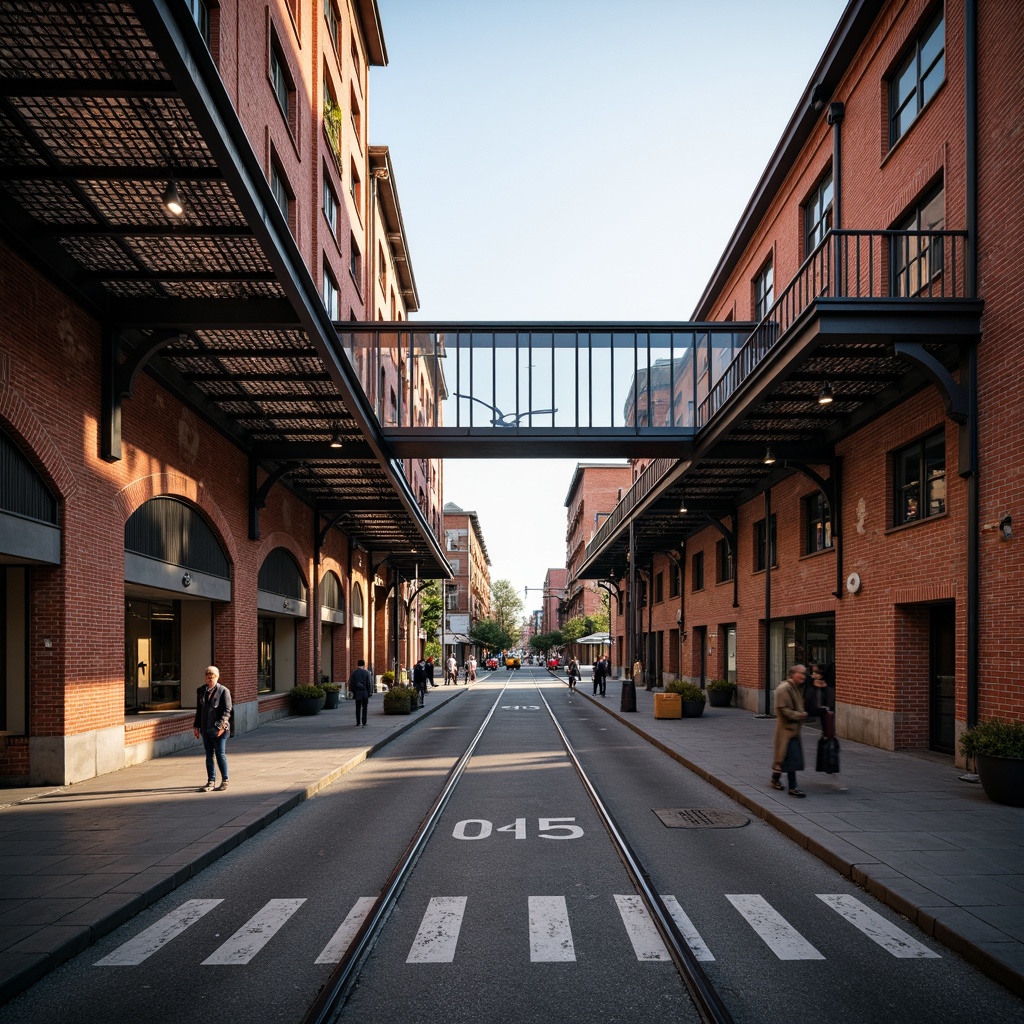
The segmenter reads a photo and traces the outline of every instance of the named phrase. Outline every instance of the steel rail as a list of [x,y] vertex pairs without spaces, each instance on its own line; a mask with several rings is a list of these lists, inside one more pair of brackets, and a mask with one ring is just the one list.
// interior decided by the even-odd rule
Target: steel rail
[[302,1020],[302,1024],[327,1024],[342,1008],[357,980],[358,970],[369,953],[433,831],[508,686],[506,681],[474,737],[458,761],[449,772],[441,792],[416,832],[402,857],[336,967]]
[[641,898],[644,902],[705,1024],[734,1024],[733,1018],[685,939],[657,891],[651,886],[649,874],[621,832],[586,772],[579,758],[539,687],[538,692],[559,734],[567,752]]

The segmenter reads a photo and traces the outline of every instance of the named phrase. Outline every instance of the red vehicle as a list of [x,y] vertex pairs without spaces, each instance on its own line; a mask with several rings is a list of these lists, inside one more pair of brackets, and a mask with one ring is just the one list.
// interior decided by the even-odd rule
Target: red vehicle
[[492,670],[496,670],[498,667],[498,659],[492,656],[487,659],[485,664],[487,669]]
[[547,664],[548,670],[556,670],[559,666],[560,659],[556,656],[549,658]]

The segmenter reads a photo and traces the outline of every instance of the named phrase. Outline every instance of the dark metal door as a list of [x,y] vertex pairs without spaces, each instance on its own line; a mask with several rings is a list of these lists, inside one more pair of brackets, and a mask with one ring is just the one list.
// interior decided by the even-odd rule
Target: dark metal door
[[944,753],[955,754],[955,606],[951,604],[933,606],[930,613],[930,684],[929,707],[930,721],[929,740],[930,748]]

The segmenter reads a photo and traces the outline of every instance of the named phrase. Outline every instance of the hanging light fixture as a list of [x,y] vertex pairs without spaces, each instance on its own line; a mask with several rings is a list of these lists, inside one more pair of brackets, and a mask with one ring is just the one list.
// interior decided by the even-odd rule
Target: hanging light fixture
[[832,403],[834,399],[833,391],[831,385],[828,381],[825,381],[819,394],[818,399],[818,403],[821,405],[828,405]]
[[767,446],[763,461],[764,465],[771,465],[775,464],[776,460],[775,456],[770,446]]
[[335,426],[330,443],[330,447],[334,449],[339,449],[343,447],[343,439],[339,428]]
[[688,509],[685,494],[681,496],[679,512],[682,514],[688,513]]
[[184,211],[184,204],[177,187],[174,177],[172,176],[162,196],[162,201],[164,206],[173,216],[178,217],[182,215]]

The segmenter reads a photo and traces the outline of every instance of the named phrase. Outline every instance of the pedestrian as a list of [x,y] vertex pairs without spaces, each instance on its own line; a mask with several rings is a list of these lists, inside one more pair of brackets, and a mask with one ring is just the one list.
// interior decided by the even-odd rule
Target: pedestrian
[[427,686],[427,678],[426,663],[424,659],[420,657],[413,669],[412,676],[413,685],[418,695],[418,707],[423,707],[424,705]]
[[435,681],[435,667],[433,657],[428,657],[426,660],[426,667],[427,683],[429,687],[437,687],[438,685]]
[[[199,792],[223,791],[227,789],[229,780],[226,753],[226,744],[229,733],[232,708],[231,692],[219,682],[220,669],[211,664],[205,671],[205,683],[197,689],[196,710],[193,726],[193,731],[196,738],[202,737],[206,756],[207,784],[200,788]],[[214,762],[215,758],[221,777],[221,783],[217,786]]]
[[635,686],[638,688],[644,683],[644,673],[643,664],[639,657],[633,663],[631,673],[631,677]]
[[828,685],[823,666],[819,665],[812,665],[810,669],[810,678],[805,682],[803,690],[805,709],[809,719],[822,719],[822,711],[832,709]]
[[468,682],[475,682],[476,678],[477,662],[474,656],[471,656],[468,663]]
[[776,723],[774,735],[774,761],[770,783],[772,788],[780,791],[784,788],[780,780],[782,772],[787,772],[788,790],[790,796],[802,798],[807,795],[796,786],[796,772],[804,769],[803,753],[800,735],[802,723],[807,717],[803,696],[803,686],[807,673],[804,664],[795,664],[789,668],[786,680],[782,681],[775,690],[775,705]]
[[599,691],[602,697],[606,695],[606,687],[607,677],[610,670],[608,662],[604,656],[601,656],[595,664],[594,673],[593,694],[597,695]]
[[356,723],[357,727],[366,725],[368,702],[373,686],[373,679],[366,667],[364,659],[358,659],[357,667],[352,673],[349,680],[348,687],[352,694],[355,703]]
[[457,663],[454,656],[450,655],[446,661],[445,672],[445,685],[453,684],[457,685]]
[[570,660],[567,668],[568,682],[570,692],[576,692],[577,683],[581,677],[580,663],[574,655]]

